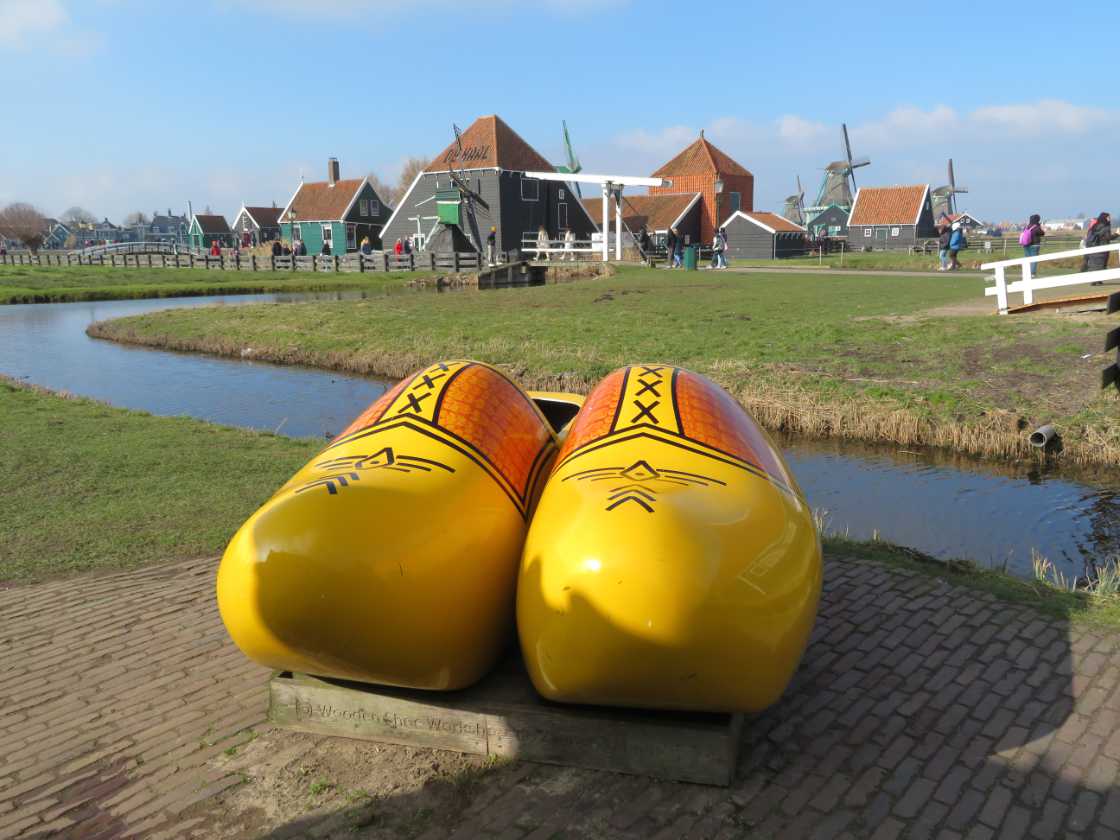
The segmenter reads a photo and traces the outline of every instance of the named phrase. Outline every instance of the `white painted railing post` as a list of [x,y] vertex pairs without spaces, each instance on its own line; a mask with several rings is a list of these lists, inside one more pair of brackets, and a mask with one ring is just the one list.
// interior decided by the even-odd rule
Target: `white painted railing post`
[[1032,284],[1035,265],[1029,262],[1025,262],[1022,266],[1023,294],[1023,305],[1029,305],[1033,303],[1033,291]]
[[995,276],[997,295],[997,304],[999,314],[1004,315],[1008,314],[1008,306],[1007,287],[1004,266],[1000,265],[995,267]]

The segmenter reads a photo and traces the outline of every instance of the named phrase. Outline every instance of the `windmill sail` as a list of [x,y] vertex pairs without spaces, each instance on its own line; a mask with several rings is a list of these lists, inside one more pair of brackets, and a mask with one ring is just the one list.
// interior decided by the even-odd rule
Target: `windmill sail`
[[850,210],[857,187],[855,177],[855,169],[868,165],[872,162],[866,157],[855,158],[852,153],[851,144],[846,124],[842,122],[842,134],[844,159],[831,162],[825,168],[825,173],[820,186],[815,206],[820,209],[835,204]]
[[[566,121],[562,121],[563,137],[567,161],[566,165],[556,167],[557,171],[564,173],[569,173],[573,174],[578,173],[582,170],[581,164],[572,147]],[[579,197],[582,198],[582,194],[579,183],[575,181],[574,186]]]

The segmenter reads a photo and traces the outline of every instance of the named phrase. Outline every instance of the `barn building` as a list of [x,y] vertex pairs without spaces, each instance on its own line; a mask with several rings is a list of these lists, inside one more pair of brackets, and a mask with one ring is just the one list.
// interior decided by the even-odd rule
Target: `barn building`
[[338,255],[357,250],[363,238],[368,236],[375,250],[381,247],[383,227],[389,215],[389,209],[366,178],[341,180],[338,158],[328,158],[328,177],[326,181],[301,183],[279,216],[281,236],[292,241],[302,241],[309,255],[320,254],[326,244],[330,253]]
[[385,226],[384,238],[387,243],[410,235],[419,248],[440,251],[484,250],[491,226],[495,228],[495,245],[499,252],[517,251],[527,237],[534,240],[542,225],[552,240],[559,240],[568,229],[573,231],[577,240],[589,240],[597,228],[569,184],[529,178],[525,173],[557,170],[497,115],[479,117],[462,133],[459,142],[453,141],[416,177]]
[[926,239],[936,238],[937,234],[932,211],[929,184],[883,187],[862,187],[857,193],[848,221],[848,244],[850,249],[867,249],[884,250],[907,249]]
[[774,259],[804,255],[807,251],[806,229],[775,213],[760,211],[745,211],[739,210],[727,219],[722,226],[727,236],[727,247],[726,256],[730,259]]
[[848,236],[848,224],[849,210],[837,204],[830,204],[814,214],[808,220],[805,227],[811,239],[826,238],[843,238]]
[[284,210],[275,206],[267,207],[251,207],[243,205],[234,220],[232,228],[242,247],[250,247],[273,241],[280,238],[280,215]]
[[189,230],[189,243],[195,249],[208,250],[216,240],[222,248],[233,245],[233,235],[224,216],[208,214],[195,214],[192,219]]
[[670,179],[672,186],[649,188],[649,196],[657,196],[671,194],[699,194],[699,229],[697,233],[702,243],[711,243],[717,223],[717,204],[720,220],[726,219],[738,211],[753,211],[754,177],[749,171],[705,139],[702,130],[699,138],[654,172],[652,176]]

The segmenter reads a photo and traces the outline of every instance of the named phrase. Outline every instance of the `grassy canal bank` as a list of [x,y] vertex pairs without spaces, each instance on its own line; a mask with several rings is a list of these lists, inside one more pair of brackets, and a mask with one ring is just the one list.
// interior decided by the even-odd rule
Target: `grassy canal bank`
[[250,347],[254,358],[399,378],[439,358],[475,357],[508,367],[526,387],[586,391],[606,373],[623,364],[641,361],[671,362],[705,373],[727,388],[767,427],[806,435],[937,446],[993,458],[1035,457],[1025,441],[1030,430],[1049,421],[1060,427],[1064,459],[1089,463],[1120,464],[1120,422],[1115,395],[1098,390],[1106,319],[1043,314],[996,318],[978,277],[694,273],[624,267],[615,276],[519,290],[398,295],[377,300],[180,310],[148,314],[92,325],[90,335],[135,344],[240,357]]
[[425,272],[364,273],[282,272],[239,272],[182,268],[117,268],[93,266],[45,267],[18,265],[0,266],[0,304],[67,302],[74,301],[284,292],[371,291],[404,286],[407,280],[427,276]]
[[[0,511],[0,587],[89,571],[139,567],[178,559],[218,555],[241,522],[324,444],[321,440],[288,438],[218,426],[187,418],[167,418],[112,407],[91,400],[67,397],[0,378],[0,479],[7,490]],[[879,542],[859,542],[840,537],[824,538],[828,564],[857,559],[917,572],[982,591],[1005,601],[1029,605],[1045,614],[1101,626],[1120,627],[1120,599],[1111,595],[1061,592],[1040,582],[1019,580],[963,562],[941,563],[913,551]]]

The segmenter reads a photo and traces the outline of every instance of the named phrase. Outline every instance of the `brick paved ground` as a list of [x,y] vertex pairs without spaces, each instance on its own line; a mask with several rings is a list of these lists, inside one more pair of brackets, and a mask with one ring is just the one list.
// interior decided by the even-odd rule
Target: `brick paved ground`
[[[527,837],[755,837],[1120,838],[1120,635],[1086,631],[926,577],[833,558],[826,567],[826,591],[815,637],[794,685],[777,707],[747,725],[739,772],[728,790],[553,767],[515,764],[447,777],[474,761],[441,754],[269,731],[230,756],[264,714],[264,670],[247,663],[226,639],[212,601],[214,561],[201,561],[140,572],[0,591],[0,836],[62,834],[66,836],[320,836]],[[375,799],[354,798],[339,786],[311,796],[306,791],[316,767],[366,778]]]

